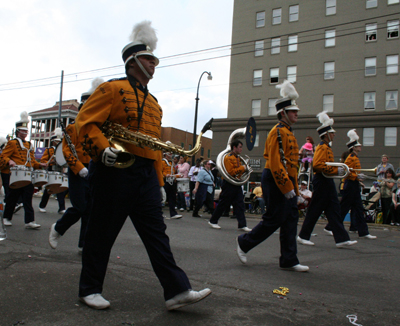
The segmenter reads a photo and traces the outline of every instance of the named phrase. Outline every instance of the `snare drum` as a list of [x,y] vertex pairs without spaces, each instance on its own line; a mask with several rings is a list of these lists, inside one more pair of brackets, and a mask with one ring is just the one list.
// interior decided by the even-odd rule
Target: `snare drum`
[[189,187],[189,178],[177,178],[177,192],[189,192],[190,188]]
[[27,185],[31,184],[32,180],[32,169],[24,165],[17,165],[13,167],[10,167],[10,188],[12,189],[16,189],[27,186]]
[[35,187],[39,187],[43,186],[48,183],[48,171],[44,170],[34,170],[32,174],[32,182]]
[[46,188],[49,194],[50,194],[59,193],[57,192],[56,192],[61,185],[62,183],[63,177],[61,173],[59,172],[53,171],[49,171],[48,174],[48,183],[46,184]]
[[62,183],[60,187],[58,188],[59,192],[62,192],[67,190],[68,188],[68,176],[65,174],[63,174],[62,179]]

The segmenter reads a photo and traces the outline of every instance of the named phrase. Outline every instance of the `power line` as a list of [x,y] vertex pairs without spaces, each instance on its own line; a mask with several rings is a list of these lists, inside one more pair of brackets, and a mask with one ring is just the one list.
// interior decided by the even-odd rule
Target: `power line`
[[[208,52],[212,52],[224,50],[228,50],[232,47],[239,47],[242,45],[253,43],[258,40],[251,40],[228,45],[220,46],[216,47],[193,51],[162,57],[159,59],[162,60],[174,59],[187,56],[197,55]],[[323,29],[336,28],[341,26],[345,26],[350,24],[354,24],[362,22],[369,21],[376,19],[389,17],[395,15],[400,14],[399,12],[389,14],[371,17],[354,21],[336,24],[304,30],[298,32],[295,34],[302,34],[320,30]],[[67,74],[63,75],[66,77],[89,73],[97,72],[112,69],[122,68],[124,65],[119,65],[100,68],[79,72]],[[17,82],[12,83],[0,84],[0,86],[7,86],[19,84],[37,82],[47,80],[55,79],[59,79],[59,76],[55,76],[51,77],[47,77],[43,78]],[[191,61],[184,63],[180,63],[163,66],[159,67],[160,68],[170,67],[175,66],[181,64],[185,64],[220,58],[225,56],[220,56],[207,59],[202,59]],[[264,40],[281,37],[285,36],[290,34],[283,34],[281,35],[277,35],[264,38]],[[54,85],[58,83],[51,84],[42,85],[40,86],[45,86]],[[319,35],[319,33],[312,35],[308,35],[308,37]],[[20,88],[13,88],[11,89],[4,89],[7,90],[14,90]],[[291,36],[295,33],[290,33]],[[34,87],[40,87],[38,86],[31,86]]]

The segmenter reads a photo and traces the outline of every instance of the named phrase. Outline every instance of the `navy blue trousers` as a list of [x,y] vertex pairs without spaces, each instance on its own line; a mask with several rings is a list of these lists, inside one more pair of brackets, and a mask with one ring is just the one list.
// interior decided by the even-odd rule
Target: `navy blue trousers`
[[175,208],[176,206],[177,185],[175,181],[171,186],[168,182],[167,182],[165,180],[164,189],[166,193],[166,199],[168,203],[169,207],[170,217],[172,217],[178,214]]
[[310,240],[311,234],[322,212],[324,212],[327,218],[336,243],[344,242],[350,240],[349,236],[344,227],[340,214],[340,205],[334,181],[332,178],[326,178],[320,173],[316,173],[312,181],[313,185],[313,195],[301,230],[298,236],[303,239]]
[[244,197],[243,192],[241,186],[233,185],[223,179],[222,183],[220,196],[217,207],[214,211],[210,220],[210,223],[217,224],[219,219],[225,211],[227,209],[232,205],[234,214],[238,221],[238,228],[242,228],[247,226],[247,224],[244,212],[245,212]]
[[[340,215],[342,224],[349,210],[351,210],[351,214],[352,222],[349,230],[357,229],[359,236],[364,236],[369,234],[368,227],[364,215],[364,209],[362,204],[361,195],[361,188],[359,182],[356,180],[352,180],[346,179],[344,185],[342,192],[342,198],[340,204],[341,210]],[[329,231],[333,228],[329,222],[326,227]]]
[[85,296],[96,293],[102,293],[104,280],[111,249],[127,217],[129,216],[147,251],[154,271],[164,290],[164,299],[168,300],[178,294],[191,289],[190,283],[184,271],[177,266],[172,254],[162,212],[160,187],[155,169],[152,160],[137,157],[135,162],[130,168],[120,169],[106,166],[100,162],[96,163],[91,179],[92,185],[92,200],[93,206],[91,211],[85,238],[85,244],[83,248],[82,263],[82,270],[80,279],[79,296]]
[[68,172],[69,194],[72,207],[69,207],[63,215],[57,222],[55,226],[55,229],[59,234],[64,235],[66,231],[80,219],[81,219],[81,226],[78,247],[82,248],[84,245],[84,238],[86,231],[91,206],[89,182],[87,178],[83,178],[78,175],[75,175],[73,171],[68,167]]
[[264,169],[262,175],[262,186],[263,196],[266,203],[267,211],[262,217],[262,221],[248,233],[239,236],[238,241],[242,250],[246,253],[265,240],[280,227],[280,235],[281,255],[279,261],[280,267],[291,267],[298,264],[296,239],[298,218],[297,197],[286,199],[276,184],[270,169]]
[[9,193],[6,198],[7,200],[4,212],[3,218],[10,220],[12,219],[16,204],[19,202],[20,196],[22,199],[23,207],[25,212],[24,219],[26,224],[31,222],[35,220],[33,207],[32,206],[32,200],[34,192],[34,186],[31,184],[27,185],[27,186],[16,189],[9,189]]
[[[65,210],[65,198],[67,191],[66,191],[56,194],[57,202],[58,200],[59,211]],[[45,188],[43,192],[42,198],[40,204],[39,202],[39,207],[43,209],[47,206],[48,201],[50,197],[50,195],[47,190],[47,188]]]
[[199,185],[198,189],[196,193],[196,201],[194,210],[193,215],[197,215],[202,206],[205,204],[210,212],[213,213],[214,211],[213,202],[214,204],[213,198],[213,194],[208,192],[207,189],[209,185],[203,183],[199,183]]

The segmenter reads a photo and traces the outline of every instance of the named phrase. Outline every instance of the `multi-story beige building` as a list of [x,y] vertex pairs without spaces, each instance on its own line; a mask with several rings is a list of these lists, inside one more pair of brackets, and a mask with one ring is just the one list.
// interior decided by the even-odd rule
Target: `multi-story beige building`
[[325,109],[335,121],[336,138],[333,146],[336,162],[346,149],[347,133],[350,129],[356,129],[364,148],[360,157],[363,168],[371,168],[380,163],[382,154],[388,154],[393,165],[398,168],[400,162],[399,139],[400,114],[399,109],[399,59],[400,45],[399,34],[400,0],[301,0],[235,0],[234,5],[228,118],[215,120],[213,126],[213,159],[226,147],[229,135],[235,129],[245,127],[249,116],[256,119],[258,132],[256,146],[250,154],[255,172],[250,180],[259,180],[265,163],[263,156],[264,145],[268,132],[277,121],[274,103],[280,96],[276,85],[286,79],[293,83],[300,96],[297,102],[301,109],[298,122],[293,128],[300,147],[304,144],[306,136],[312,136],[317,143],[319,138],[315,129],[320,125],[315,115]]

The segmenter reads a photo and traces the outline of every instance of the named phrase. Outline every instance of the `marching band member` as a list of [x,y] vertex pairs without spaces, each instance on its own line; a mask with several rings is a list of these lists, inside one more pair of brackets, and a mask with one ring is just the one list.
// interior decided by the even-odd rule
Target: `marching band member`
[[[247,224],[244,212],[245,212],[244,198],[243,191],[241,186],[232,184],[225,180],[223,180],[221,186],[221,191],[218,204],[212,215],[211,219],[208,223],[213,229],[222,229],[218,224],[219,219],[227,208],[233,205],[234,214],[238,221],[238,229],[247,232],[251,231],[251,229],[247,227]],[[232,152],[225,156],[224,163],[227,173],[233,177],[242,175],[246,170],[245,166],[242,165],[239,157],[242,151],[243,143],[237,139],[230,144]],[[198,203],[196,203],[197,208]]]
[[[34,156],[34,151],[30,142],[25,140],[28,134],[28,127],[29,121],[27,112],[21,112],[21,120],[16,123],[16,138],[9,141],[0,156],[0,167],[3,173],[7,173],[6,167],[13,167],[19,165],[24,165],[38,169],[46,164],[37,162]],[[25,228],[30,229],[37,229],[41,227],[35,221],[34,211],[32,205],[32,199],[34,191],[34,187],[31,182],[29,185],[15,189],[10,188],[10,190],[4,212],[4,225],[11,226],[13,222],[11,222],[14,210],[19,197],[22,196],[22,200],[25,213]],[[10,174],[9,169],[7,174]]]
[[111,304],[102,297],[103,284],[112,247],[128,215],[144,244],[155,272],[163,288],[167,310],[173,310],[200,301],[211,293],[208,288],[198,292],[191,290],[191,285],[185,272],[177,266],[172,254],[162,212],[160,187],[163,183],[161,152],[127,143],[125,147],[128,152],[135,155],[135,162],[128,168],[118,168],[114,167],[120,151],[111,145],[100,129],[106,120],[120,124],[133,132],[137,131],[158,139],[161,135],[162,110],[154,96],[149,93],[147,85],[152,78],[159,61],[152,52],[155,48],[157,37],[148,20],[134,26],[131,41],[122,51],[127,77],[101,84],[88,99],[76,118],[76,126],[79,138],[83,143],[84,150],[89,154],[95,163],[91,177],[92,207],[86,233],[82,257],[82,268],[79,291],[79,297],[87,305],[96,309],[105,309]]
[[282,98],[276,101],[276,108],[279,121],[269,132],[265,145],[264,156],[266,163],[262,176],[262,188],[267,210],[262,217],[262,221],[250,232],[237,237],[237,255],[244,265],[247,261],[246,253],[259,244],[280,228],[280,234],[281,254],[279,264],[281,269],[299,272],[307,272],[310,267],[301,265],[297,257],[296,235],[297,231],[298,215],[297,203],[298,187],[297,176],[299,152],[298,144],[291,127],[296,122],[299,109],[295,101],[298,97],[298,93],[290,82],[286,80],[278,86]]
[[[79,142],[74,121],[65,128],[66,135],[63,140],[62,147],[64,156],[68,165],[68,179],[69,195],[72,206],[68,208],[61,218],[51,226],[49,236],[49,243],[52,248],[56,249],[59,237],[64,235],[69,228],[81,219],[81,226],[78,247],[80,254],[84,245],[84,239],[91,206],[90,203],[90,190],[88,178],[88,169],[91,158],[83,149],[83,145]],[[94,91],[104,80],[100,78],[95,78],[92,82],[92,86],[90,90],[82,94],[81,99],[81,104],[78,109],[78,112],[84,103]]]
[[164,190],[165,190],[169,207],[170,215],[171,219],[177,219],[182,218],[182,215],[177,213],[176,208],[175,210],[176,205],[177,185],[176,178],[177,170],[175,165],[172,161],[172,155],[170,152],[166,152],[162,161],[162,172],[164,179]]
[[[359,137],[354,129],[349,131],[347,135],[350,139],[350,141],[346,143],[350,153],[347,157],[344,163],[350,168],[350,174],[345,178],[342,193],[342,198],[340,204],[341,209],[340,214],[342,224],[349,210],[351,210],[358,232],[360,238],[372,239],[376,239],[376,236],[370,235],[367,224],[364,217],[364,209],[362,203],[360,182],[364,179],[363,175],[351,170],[352,169],[361,169],[360,161],[358,156],[361,151],[361,145],[358,141]],[[332,224],[329,222],[325,229],[333,232]]]
[[334,120],[329,118],[328,114],[324,111],[317,115],[321,124],[322,124],[317,130],[321,139],[320,143],[316,149],[313,161],[313,166],[314,176],[312,181],[314,193],[309,206],[307,212],[302,228],[297,239],[298,243],[306,245],[315,245],[310,240],[311,234],[322,212],[324,212],[331,227],[336,245],[339,248],[356,244],[358,241],[350,241],[350,238],[343,225],[340,215],[340,206],[334,181],[332,178],[328,178],[321,174],[332,175],[343,175],[343,167],[337,167],[326,165],[325,162],[334,162],[334,156],[330,144],[333,140],[335,136],[335,131],[332,127]]
[[[62,133],[61,128],[56,128],[54,131],[55,134],[51,137],[50,142],[51,140],[51,146],[45,149],[40,161],[48,166],[48,171],[57,171],[56,169],[58,168],[55,159],[55,153],[57,146],[62,140]],[[42,198],[39,204],[39,211],[42,213],[46,213],[46,208],[50,195],[46,187],[44,187]],[[57,213],[61,214],[65,213],[65,198],[67,191],[55,194],[57,199],[59,208]]]

